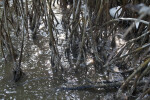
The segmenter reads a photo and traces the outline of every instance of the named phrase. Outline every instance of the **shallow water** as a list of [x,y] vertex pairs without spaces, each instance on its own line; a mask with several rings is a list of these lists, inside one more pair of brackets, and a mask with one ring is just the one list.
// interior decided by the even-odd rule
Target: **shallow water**
[[[12,80],[12,61],[8,59],[7,63],[4,63],[3,57],[0,61],[0,100],[5,100],[3,99],[10,100],[34,100],[38,99],[49,100],[113,100],[113,98],[115,94],[113,93],[97,91],[87,91],[67,90],[69,91],[63,90],[59,90],[56,88],[65,87],[70,87],[77,86],[85,84],[89,84],[86,79],[84,75],[82,75],[82,72],[77,73],[71,72],[71,70],[67,68],[67,60],[63,57],[61,59],[63,66],[65,66],[64,72],[53,73],[52,70],[50,62],[50,57],[51,51],[49,47],[49,35],[47,34],[42,30],[41,30],[37,36],[36,40],[32,40],[30,36],[29,40],[25,40],[25,46],[23,56],[22,65],[22,69],[25,74],[25,76],[19,82],[15,83]],[[61,24],[56,27],[58,28],[61,34],[58,35],[59,39],[58,40],[59,45],[58,49],[60,54],[64,55],[64,46],[66,45],[65,36]],[[54,13],[58,13],[56,15],[57,18],[60,22],[62,16],[59,9],[57,7],[54,9]],[[40,29],[42,29],[42,24],[41,23]],[[14,42],[15,44],[15,40],[14,38]],[[18,46],[16,46],[17,50]]]
[[[33,100],[38,99],[57,100],[71,100],[69,99],[78,100],[91,100],[96,99],[94,100],[99,100],[100,97],[104,96],[104,93],[99,93],[88,91],[74,91],[76,90],[70,91],[60,91],[56,89],[56,88],[68,86],[80,85],[84,83],[85,83],[84,76],[76,74],[72,74],[68,72],[56,75],[57,74],[53,75],[50,64],[50,54],[49,56],[50,51],[45,42],[42,43],[46,44],[40,48],[40,46],[42,42],[42,40],[41,41],[39,46],[38,46],[33,43],[33,41],[27,41],[30,43],[25,47],[25,51],[28,50],[28,54],[24,53],[24,58],[22,64],[22,68],[24,73],[26,74],[23,79],[22,78],[19,82],[15,83],[12,81],[12,72],[11,74],[12,66],[9,61],[7,64],[2,63],[2,60],[0,63],[1,63],[0,70],[0,99],[7,99],[20,100],[24,99]],[[43,37],[42,39],[45,40]]]

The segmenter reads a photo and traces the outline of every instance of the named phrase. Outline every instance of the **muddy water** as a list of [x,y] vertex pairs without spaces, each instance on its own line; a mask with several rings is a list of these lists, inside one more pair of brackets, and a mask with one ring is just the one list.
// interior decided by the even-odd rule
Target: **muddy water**
[[[24,78],[19,81],[20,82],[14,83],[12,80],[12,61],[8,59],[7,63],[4,63],[4,59],[2,57],[0,52],[0,56],[1,58],[0,61],[0,100],[38,100],[36,99],[45,100],[112,100],[114,95],[114,94],[111,93],[91,91],[81,91],[71,90],[67,91],[63,90],[61,91],[56,88],[65,87],[71,87],[81,85],[88,83],[85,79],[85,75],[84,77],[81,73],[77,73],[79,74],[69,72],[69,69],[65,68],[67,69],[62,73],[58,73],[58,74],[52,72],[50,61],[50,56],[51,52],[49,46],[49,35],[45,33],[42,29],[43,26],[41,24],[40,28],[41,30],[37,36],[36,40],[33,41],[31,37],[27,40],[25,42],[25,46],[23,55],[22,66],[23,72],[25,73]],[[57,28],[60,31],[59,38],[58,42],[60,46],[58,49],[60,54],[64,54],[64,49],[63,45],[66,43],[63,31],[61,25],[58,25]],[[59,21],[61,21],[61,14],[59,14],[60,10],[58,9],[54,9],[54,12],[57,13],[56,16]],[[67,61],[66,59],[62,57],[62,61],[64,66],[67,66]],[[17,47],[16,45],[16,49],[18,49]]]
[[[95,92],[89,91],[79,91],[71,90],[67,91],[63,90],[62,91],[55,89],[61,87],[81,85],[87,82],[85,81],[87,80],[83,80],[84,78],[85,77],[79,74],[73,74],[69,72],[67,74],[67,70],[65,73],[57,74],[53,74],[51,70],[50,59],[50,50],[48,44],[48,38],[42,34],[38,34],[37,36],[37,40],[33,41],[32,39],[27,41],[26,42],[24,52],[24,57],[22,63],[22,68],[24,73],[26,74],[23,79],[22,78],[19,82],[15,83],[12,81],[12,71],[11,73],[12,68],[11,61],[9,61],[6,63],[4,63],[4,59],[0,59],[0,100],[2,99],[9,100],[34,100],[38,99],[49,100],[91,100],[96,99],[94,100],[99,100],[105,96],[104,93]],[[107,99],[108,98],[112,96],[112,94],[107,94]]]

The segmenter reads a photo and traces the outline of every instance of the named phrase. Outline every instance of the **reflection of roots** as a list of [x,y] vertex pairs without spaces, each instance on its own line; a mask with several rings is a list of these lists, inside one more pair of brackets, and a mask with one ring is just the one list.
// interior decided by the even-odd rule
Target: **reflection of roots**
[[15,68],[17,69],[13,70],[13,79],[16,83],[17,82],[22,78],[24,73],[22,72],[21,68],[17,68],[19,69]]

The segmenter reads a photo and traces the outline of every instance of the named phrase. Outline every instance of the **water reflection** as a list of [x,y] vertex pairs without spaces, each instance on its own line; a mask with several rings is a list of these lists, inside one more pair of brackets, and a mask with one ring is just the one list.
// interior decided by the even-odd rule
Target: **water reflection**
[[[103,96],[105,96],[105,94],[97,92],[85,91],[74,91],[76,90],[70,91],[63,91],[57,90],[57,88],[62,87],[72,86],[85,84],[87,80],[84,80],[86,76],[82,76],[81,73],[75,74],[77,73],[71,73],[71,71],[67,66],[67,62],[65,58],[60,59],[65,62],[62,64],[65,65],[67,70],[63,71],[66,73],[59,73],[57,74],[52,72],[50,61],[50,52],[51,54],[49,47],[49,35],[42,31],[37,35],[36,40],[33,41],[32,39],[26,40],[22,63],[22,68],[26,75],[25,74],[24,78],[17,83],[12,82],[12,67],[11,62],[7,62],[7,64],[4,63],[4,61],[0,60],[0,99],[6,99],[20,100],[24,99],[31,100],[41,99],[46,100],[91,100],[102,100]],[[60,46],[65,45],[65,36],[62,32],[62,34],[57,35],[59,36],[58,45]],[[60,12],[60,10],[56,9],[55,8],[54,13],[57,13],[57,18],[60,22],[61,20],[62,15],[57,12]],[[64,53],[64,49],[63,47],[59,47],[59,51],[63,53]],[[57,28],[61,31],[63,32],[62,30],[62,26],[58,24]],[[40,29],[44,28],[40,25]],[[110,94],[107,95],[110,97]]]

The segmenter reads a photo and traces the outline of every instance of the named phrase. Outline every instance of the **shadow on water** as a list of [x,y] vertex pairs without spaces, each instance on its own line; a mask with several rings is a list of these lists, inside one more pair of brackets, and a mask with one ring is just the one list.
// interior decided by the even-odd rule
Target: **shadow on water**
[[[11,73],[12,68],[10,62],[9,62],[5,64],[1,61],[0,72],[0,99],[16,99],[21,100],[22,98],[29,99],[33,99],[31,100],[38,99],[56,100],[67,99],[78,99],[82,100],[87,99],[85,100],[99,99],[103,97],[105,92],[103,91],[96,91],[91,90],[87,91],[67,90],[60,90],[57,88],[64,87],[71,87],[77,85],[81,85],[86,83],[86,80],[83,80],[85,76],[80,75],[75,73],[67,72],[64,74],[62,73],[58,74],[52,73],[50,65],[50,55],[49,57],[50,51],[47,42],[48,40],[49,39],[41,35],[37,35],[38,41],[28,40],[28,45],[25,45],[25,51],[28,51],[23,54],[24,56],[22,63],[22,68],[26,75],[24,75],[23,80],[22,78],[19,82],[15,83],[12,81],[12,71]],[[113,94],[110,95],[113,96]]]
[[[50,61],[50,53],[49,43],[49,37],[48,35],[46,36],[41,33],[36,35],[37,36],[35,40],[29,39],[30,40],[26,40],[24,50],[22,64],[22,69],[25,74],[23,78],[19,82],[15,83],[12,80],[12,68],[11,61],[8,61],[5,65],[3,60],[0,61],[0,99],[7,99],[5,100],[12,99],[16,100],[14,99],[20,100],[25,99],[34,100],[38,99],[57,100],[63,100],[61,99],[68,100],[72,99],[74,100],[78,99],[79,100],[100,100],[104,98],[108,100],[112,100],[112,98],[116,94],[110,93],[106,93],[111,91],[107,90],[87,90],[83,91],[73,90],[59,90],[59,88],[64,87],[70,87],[77,86],[85,84],[89,84],[85,79],[86,76],[82,75],[81,74],[80,72],[76,73],[72,73],[71,71],[63,71],[66,73],[59,73],[57,74],[52,72]],[[57,45],[63,45],[63,39],[60,39],[60,44]],[[63,48],[59,48],[62,53],[65,51],[61,50]],[[59,24],[58,27],[60,28]],[[60,36],[62,35],[61,33]],[[65,60],[64,63],[65,65]]]

